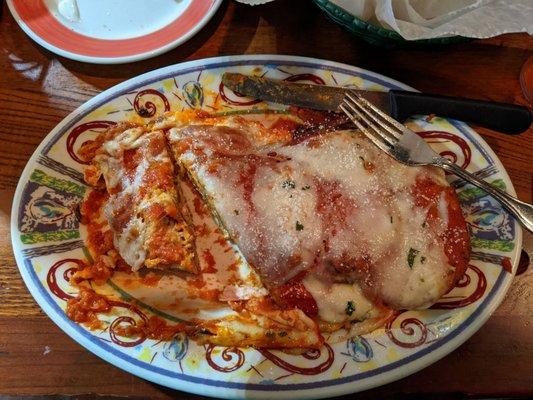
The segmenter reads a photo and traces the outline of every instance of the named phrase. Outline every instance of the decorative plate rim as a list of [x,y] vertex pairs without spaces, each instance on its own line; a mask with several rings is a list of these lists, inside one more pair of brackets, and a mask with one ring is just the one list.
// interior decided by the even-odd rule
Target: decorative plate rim
[[[208,11],[204,14],[197,24],[185,33],[168,43],[150,50],[135,54],[116,57],[105,57],[91,56],[65,50],[50,43],[33,31],[19,15],[14,4],[14,0],[7,0],[6,2],[11,13],[17,23],[26,34],[39,45],[54,53],[72,60],[96,64],[119,64],[138,61],[154,57],[160,55],[169,51],[188,41],[194,36],[210,21],[221,5],[224,0],[211,0],[212,4]],[[139,39],[148,35],[144,35],[132,39]],[[191,3],[193,6],[194,0]]]
[[[184,380],[155,372],[116,355],[112,348],[103,342],[97,345],[90,340],[92,335],[67,318],[64,313],[54,302],[47,299],[48,293],[43,286],[37,284],[22,255],[18,236],[17,216],[24,186],[28,179],[36,158],[44,148],[57,139],[63,129],[76,120],[86,115],[99,106],[115,98],[121,93],[154,82],[159,81],[196,66],[210,67],[276,63],[290,65],[335,68],[353,73],[366,74],[406,89],[413,89],[406,85],[377,73],[348,65],[314,58],[278,55],[245,55],[207,58],[173,65],[143,74],[110,88],[89,100],[65,117],[41,142],[28,161],[20,177],[14,197],[11,213],[11,238],[16,261],[24,281],[33,297],[46,314],[69,336],[84,347],[106,361],[137,376],[168,387],[207,396],[233,398],[238,397],[271,398],[275,390],[278,397],[314,398],[326,397],[357,392],[386,384],[416,372],[450,353],[467,340],[482,326],[502,301],[512,280],[512,275],[505,276],[505,271],[500,271],[492,290],[466,319],[446,337],[411,355],[371,371],[360,380],[348,379],[353,376],[321,381],[318,387],[306,388],[305,383],[295,384],[277,384],[274,388],[264,385],[219,381],[208,383],[209,379],[197,378],[200,382],[192,381],[193,385],[187,384],[191,379]],[[483,139],[464,123],[453,121],[456,127],[466,129],[491,157],[508,187],[507,190],[514,195],[515,191],[508,174],[497,156]],[[521,247],[522,239],[522,229],[516,229],[515,248],[510,256],[514,272],[518,262],[518,252]],[[220,386],[227,390],[221,393]]]

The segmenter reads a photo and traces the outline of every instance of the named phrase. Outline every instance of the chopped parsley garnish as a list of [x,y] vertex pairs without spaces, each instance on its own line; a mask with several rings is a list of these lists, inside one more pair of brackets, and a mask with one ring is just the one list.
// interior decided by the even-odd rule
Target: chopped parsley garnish
[[416,256],[420,253],[420,251],[412,248],[410,248],[407,257],[407,261],[410,269],[414,268],[413,267]]
[[296,221],[296,230],[299,231],[303,230],[304,229],[304,225],[302,224],[298,221]]
[[235,215],[239,215],[239,211],[236,209],[232,210],[234,211]]
[[392,225],[393,221],[393,217],[391,214],[390,218],[390,222]]
[[425,220],[422,224],[422,226],[424,229],[427,225],[427,223]]
[[424,264],[426,260],[426,257],[425,256],[421,256],[420,259],[421,264]]
[[284,180],[282,184],[282,188],[287,189],[294,189],[296,186],[295,182],[291,180]]
[[275,332],[271,330],[269,330],[265,332],[265,336],[269,338],[273,338],[275,336]]
[[309,190],[311,188],[310,185],[306,185],[302,187],[301,190]]
[[284,337],[287,336],[287,332],[283,331],[279,331],[281,332],[278,332],[278,334],[280,337]]
[[345,309],[345,313],[349,316],[351,316],[355,310],[355,306],[353,301],[348,301]]

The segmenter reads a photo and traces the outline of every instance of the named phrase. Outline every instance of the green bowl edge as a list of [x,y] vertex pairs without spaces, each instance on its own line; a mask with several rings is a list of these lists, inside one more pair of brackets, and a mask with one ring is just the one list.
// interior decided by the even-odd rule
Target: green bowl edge
[[424,39],[409,41],[405,39],[395,31],[389,30],[369,23],[349,13],[342,8],[332,3],[328,0],[314,0],[314,3],[330,17],[334,21],[352,33],[360,37],[370,44],[387,47],[421,47],[446,45],[474,40],[471,38],[460,36],[455,36],[440,38]]

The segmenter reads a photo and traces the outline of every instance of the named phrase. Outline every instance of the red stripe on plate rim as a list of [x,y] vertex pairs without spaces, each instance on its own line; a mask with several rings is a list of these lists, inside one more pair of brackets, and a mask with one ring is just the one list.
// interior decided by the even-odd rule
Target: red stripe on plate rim
[[36,35],[51,45],[68,52],[88,57],[116,58],[133,56],[152,51],[170,44],[178,40],[190,32],[195,26],[199,24],[217,2],[217,0],[193,0],[180,16],[169,24],[158,30],[143,36],[127,39],[112,40],[95,38],[80,34],[71,30],[59,22],[49,11],[42,0],[12,0],[13,5],[21,20]]

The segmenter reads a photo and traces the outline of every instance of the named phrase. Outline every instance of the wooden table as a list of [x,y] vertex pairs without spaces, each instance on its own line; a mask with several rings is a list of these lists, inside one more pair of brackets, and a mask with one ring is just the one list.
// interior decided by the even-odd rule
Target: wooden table
[[[322,58],[351,64],[384,74],[424,91],[448,95],[459,95],[483,99],[527,104],[521,92],[518,78],[521,67],[532,54],[533,38],[519,34],[456,45],[433,51],[417,50],[387,50],[373,47],[345,32],[320,13],[309,1],[279,0],[271,4],[253,8],[226,0],[209,24],[185,45],[156,58],[128,65],[108,66],[84,64],[58,57],[35,44],[17,26],[5,5],[0,22],[0,376],[0,395],[87,395],[192,399],[198,397],[163,388],[133,376],[101,360],[71,340],[43,314],[27,291],[20,277],[13,257],[9,235],[10,208],[18,178],[29,157],[46,134],[72,110],[101,91],[141,73],[182,61],[220,55],[264,53],[289,54]],[[349,398],[380,399],[391,398],[399,393],[406,398],[416,393],[431,393],[440,398],[533,396],[533,273],[530,268],[516,278],[504,302],[480,331],[457,350],[437,363],[416,374],[397,382]],[[533,129],[514,138],[479,128],[481,134],[499,156],[510,175],[519,197],[527,202],[532,202],[533,146]],[[528,235],[529,250],[533,249],[533,239]]]

